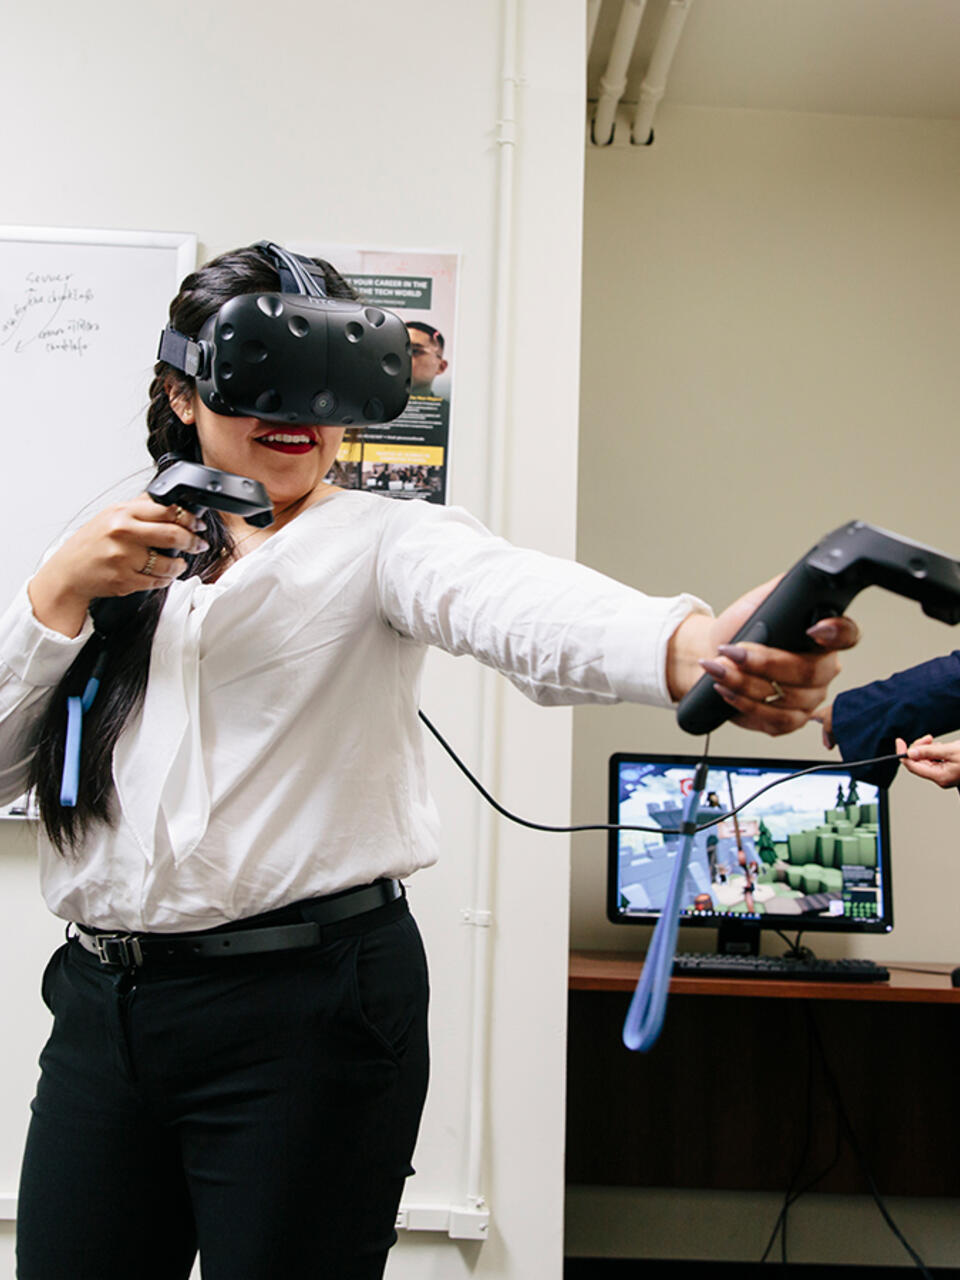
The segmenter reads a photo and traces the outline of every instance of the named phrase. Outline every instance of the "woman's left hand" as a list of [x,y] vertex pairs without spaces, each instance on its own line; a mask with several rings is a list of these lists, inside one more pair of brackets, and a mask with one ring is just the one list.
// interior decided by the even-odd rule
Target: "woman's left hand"
[[960,742],[955,741],[948,743],[937,742],[928,734],[918,739],[908,747],[904,739],[896,738],[896,754],[908,757],[901,761],[907,770],[919,777],[933,781],[942,788],[951,788],[960,785]]
[[818,644],[815,650],[799,655],[753,643],[728,643],[780,579],[775,579],[747,593],[714,619],[692,614],[680,626],[671,641],[673,664],[668,653],[668,681],[672,695],[679,699],[705,671],[713,680],[717,692],[733,710],[732,721],[742,727],[775,735],[786,734],[803,726],[825,699],[828,686],[841,669],[837,652],[854,646],[859,638],[859,628],[847,617],[824,619],[806,633]]

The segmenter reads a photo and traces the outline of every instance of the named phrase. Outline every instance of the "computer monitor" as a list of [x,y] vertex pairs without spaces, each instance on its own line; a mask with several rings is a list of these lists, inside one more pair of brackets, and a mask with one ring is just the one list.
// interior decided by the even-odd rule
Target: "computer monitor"
[[[769,789],[735,815],[696,833],[681,899],[681,924],[718,928],[718,951],[758,952],[761,929],[796,932],[886,933],[893,927],[887,789],[855,780],[841,764],[823,771],[791,779]],[[660,917],[682,838],[672,832],[681,826],[698,756],[618,752],[610,758],[609,822],[664,829],[651,832],[610,831],[608,849],[607,918],[619,924],[654,924]],[[715,821],[769,784],[820,762],[713,756],[696,820],[699,825]]]

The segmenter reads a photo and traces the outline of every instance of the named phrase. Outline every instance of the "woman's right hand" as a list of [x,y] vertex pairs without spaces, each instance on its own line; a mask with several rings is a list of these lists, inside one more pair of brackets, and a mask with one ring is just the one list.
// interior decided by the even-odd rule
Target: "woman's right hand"
[[[187,568],[182,553],[194,554],[208,547],[198,534],[205,526],[197,517],[179,507],[160,505],[144,494],[135,499],[109,507],[80,528],[56,550],[27,585],[34,615],[42,624],[65,635],[76,636],[82,629],[91,600],[99,597],[122,596],[141,591],[166,587]],[[178,553],[174,558],[153,553],[172,550]]]

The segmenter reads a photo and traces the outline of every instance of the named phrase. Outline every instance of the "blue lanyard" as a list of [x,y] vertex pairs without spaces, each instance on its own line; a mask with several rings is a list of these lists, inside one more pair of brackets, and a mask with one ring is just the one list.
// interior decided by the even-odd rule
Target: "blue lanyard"
[[91,707],[96,697],[107,658],[107,650],[104,646],[98,655],[92,671],[81,696],[69,696],[67,700],[67,724],[60,796],[60,804],[65,807],[75,807],[78,794],[83,722],[83,716]]
[[707,767],[704,759],[697,767],[692,790],[687,800],[682,823],[683,841],[675,863],[664,906],[656,926],[624,1024],[622,1035],[625,1046],[631,1050],[646,1051],[652,1048],[660,1033],[664,1019],[669,986],[676,948],[682,893],[697,828],[696,818],[707,777]]

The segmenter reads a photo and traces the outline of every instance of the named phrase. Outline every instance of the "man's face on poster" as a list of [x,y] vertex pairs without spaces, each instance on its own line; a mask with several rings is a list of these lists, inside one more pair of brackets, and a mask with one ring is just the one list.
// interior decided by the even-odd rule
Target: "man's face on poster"
[[417,328],[410,328],[408,332],[411,346],[411,394],[431,394],[434,379],[446,370],[448,362],[444,358],[438,343],[429,333]]

